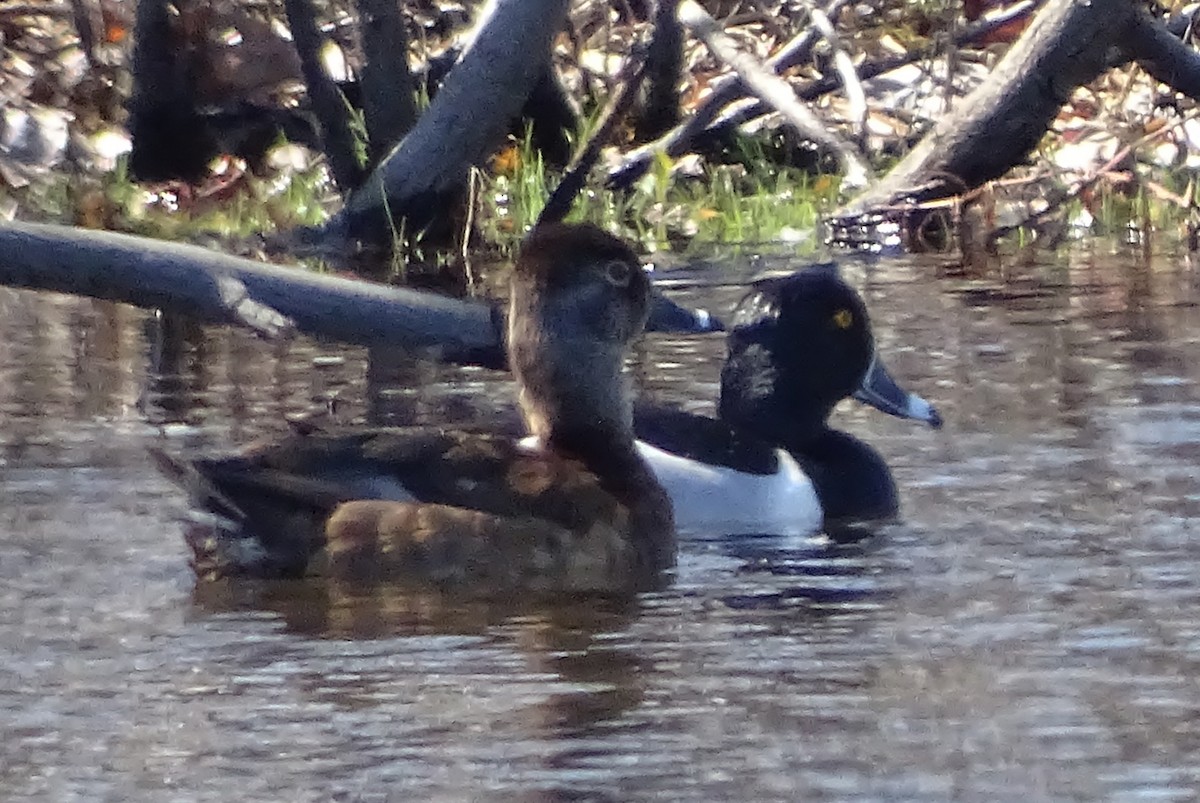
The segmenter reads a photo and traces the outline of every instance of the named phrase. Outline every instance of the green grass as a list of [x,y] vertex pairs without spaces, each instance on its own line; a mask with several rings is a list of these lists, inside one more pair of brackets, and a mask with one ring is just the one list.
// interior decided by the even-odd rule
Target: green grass
[[[601,170],[594,171],[590,184],[577,196],[569,219],[591,221],[650,250],[703,250],[713,243],[725,245],[786,243],[791,252],[804,256],[823,248],[815,229],[822,217],[840,202],[838,176],[814,172],[814,166],[787,166],[780,163],[805,155],[780,137],[742,138],[721,155],[725,163],[660,157],[628,192],[612,192],[599,186]],[[190,240],[214,238],[243,239],[270,232],[321,224],[340,203],[321,165],[268,177],[242,176],[233,191],[207,199],[175,190],[152,190],[130,181],[123,164],[107,175],[56,174],[19,189],[0,190],[18,206],[22,217],[128,231],[166,239]],[[496,156],[490,168],[476,173],[473,245],[511,251],[531,227],[561,176],[548,169],[526,135]],[[1200,188],[1187,171],[1142,166],[1146,182],[1120,187],[1100,182],[1093,189],[1086,204],[1096,219],[1089,231],[1103,237],[1151,227],[1165,237],[1184,230],[1200,205]],[[420,240],[398,250],[397,266],[406,265],[416,249],[434,255]],[[1062,212],[1070,218],[1078,213],[1082,201],[1074,200]],[[396,225],[391,236],[401,240],[406,232]],[[1027,233],[1016,232],[1011,241],[1020,242]],[[1149,181],[1158,182],[1158,192],[1148,191]]]
[[165,239],[190,239],[203,235],[233,238],[243,238],[284,228],[318,224],[325,220],[335,198],[320,167],[262,178],[249,174],[238,177],[236,186],[229,191],[203,198],[192,188],[165,185],[151,190],[130,179],[124,159],[113,172],[97,175],[73,173],[52,174],[21,189],[4,191],[18,204],[23,217],[100,228],[110,228]]
[[[779,168],[751,148],[741,163],[705,167],[699,175],[686,175],[676,170],[678,163],[662,155],[629,192],[618,193],[589,186],[581,192],[568,219],[592,222],[654,250],[692,243],[797,242],[815,242],[811,235],[822,213],[832,210],[838,199],[839,180],[834,176],[812,175],[798,168]],[[536,220],[559,177],[549,172],[527,136],[499,159],[503,169],[484,176],[477,219],[482,223],[485,239],[505,249],[513,247]]]

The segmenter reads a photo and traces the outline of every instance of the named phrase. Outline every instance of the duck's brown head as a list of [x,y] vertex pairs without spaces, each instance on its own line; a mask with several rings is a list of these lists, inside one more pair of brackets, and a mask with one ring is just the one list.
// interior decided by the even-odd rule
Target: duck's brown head
[[527,238],[512,273],[507,344],[510,365],[520,388],[521,406],[530,432],[549,444],[560,433],[586,428],[632,440],[631,405],[621,370],[629,345],[642,332],[648,311],[650,284],[634,252],[621,240],[590,224],[551,224],[537,227]]

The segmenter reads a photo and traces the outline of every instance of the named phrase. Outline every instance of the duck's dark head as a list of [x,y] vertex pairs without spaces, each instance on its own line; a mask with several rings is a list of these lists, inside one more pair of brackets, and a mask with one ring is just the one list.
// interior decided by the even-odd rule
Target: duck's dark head
[[519,385],[521,406],[530,432],[548,444],[559,434],[584,428],[604,431],[632,440],[631,407],[621,369],[629,344],[641,333],[646,321],[650,284],[636,256],[624,242],[594,226],[583,224],[552,224],[537,227],[525,240],[512,274],[507,344],[509,363]]
[[824,429],[827,416],[841,399],[853,396],[890,414],[923,420],[936,428],[942,421],[930,403],[901,389],[887,372],[876,351],[868,313],[860,296],[838,276],[835,264],[815,265],[786,277],[763,280],[757,283],[736,310],[729,338],[729,355],[722,373],[721,414],[725,420],[755,429],[772,438],[777,434],[763,429],[785,424],[793,435],[815,434]]

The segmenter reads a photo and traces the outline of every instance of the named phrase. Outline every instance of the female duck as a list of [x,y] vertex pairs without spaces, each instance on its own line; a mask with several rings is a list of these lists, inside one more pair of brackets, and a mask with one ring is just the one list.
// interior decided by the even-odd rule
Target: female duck
[[898,387],[877,354],[866,308],[860,296],[839,278],[834,265],[818,265],[788,276],[758,282],[736,310],[728,337],[728,355],[722,370],[718,420],[680,411],[638,409],[635,424],[640,450],[671,497],[680,531],[805,534],[858,522],[893,518],[900,509],[895,485],[884,459],[866,443],[828,426],[829,413],[841,399],[852,396],[893,415],[925,421],[936,429],[942,421],[929,402]]
[[425,581],[440,587],[589,591],[651,588],[674,560],[674,534],[670,502],[633,446],[631,405],[621,374],[625,353],[646,322],[649,285],[634,254],[621,241],[589,225],[555,225],[538,228],[527,238],[512,275],[507,349],[526,425],[542,445],[532,450],[506,438],[425,428],[360,431],[349,435],[311,433],[236,457],[183,463],[159,454],[159,463],[219,523],[193,526],[187,534],[196,573],[202,580],[234,575],[281,577],[315,574]]

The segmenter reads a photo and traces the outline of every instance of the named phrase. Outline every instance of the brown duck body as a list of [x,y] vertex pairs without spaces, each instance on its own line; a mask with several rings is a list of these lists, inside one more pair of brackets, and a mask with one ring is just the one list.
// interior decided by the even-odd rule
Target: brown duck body
[[514,270],[510,308],[509,354],[528,428],[546,445],[534,451],[504,437],[427,428],[301,434],[233,457],[184,462],[159,454],[160,467],[188,490],[196,506],[217,515],[187,528],[196,576],[204,580],[241,575],[265,577],[327,576],[368,579],[399,579],[489,592],[504,589],[593,591],[652,588],[675,560],[674,528],[669,499],[634,449],[630,409],[620,368],[628,345],[640,332],[646,315],[648,284],[632,252],[618,240],[591,226],[555,225],[532,233]]

